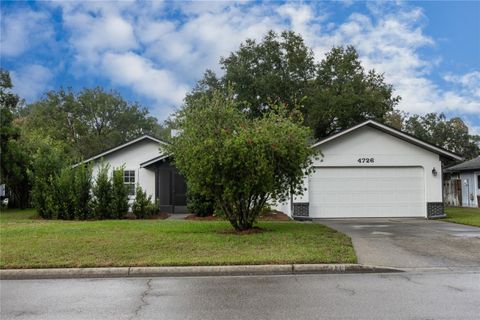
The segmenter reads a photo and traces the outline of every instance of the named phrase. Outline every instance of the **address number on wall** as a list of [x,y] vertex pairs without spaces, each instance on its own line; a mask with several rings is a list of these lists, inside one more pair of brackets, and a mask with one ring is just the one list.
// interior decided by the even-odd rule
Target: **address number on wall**
[[374,163],[375,161],[375,159],[373,158],[358,158],[357,162],[360,163]]

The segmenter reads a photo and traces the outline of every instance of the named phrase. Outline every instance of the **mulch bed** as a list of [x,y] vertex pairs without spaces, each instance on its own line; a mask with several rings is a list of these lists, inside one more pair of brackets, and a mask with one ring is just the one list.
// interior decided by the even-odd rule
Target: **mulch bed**
[[274,210],[270,211],[272,212],[262,214],[259,218],[259,220],[266,221],[289,221],[292,219],[291,218],[282,212]]
[[149,217],[146,219],[158,219],[163,220],[168,218],[169,216],[170,218],[170,214],[165,212],[161,212],[157,214]]
[[190,214],[184,219],[187,220],[205,221],[216,221],[223,220],[223,218],[216,216],[211,215],[209,216],[203,217],[197,216],[194,214]]
[[[166,219],[171,215],[165,212],[161,212],[159,213],[146,218],[144,219],[151,220],[162,220]],[[126,215],[125,214],[125,219],[133,220],[137,219],[135,215],[131,213],[130,213]]]
[[[270,211],[272,212],[266,213],[265,213],[259,216],[258,220],[263,221],[289,221],[291,220],[289,216],[288,216],[282,212],[274,210]],[[185,220],[208,221],[216,221],[225,220],[221,217],[215,216],[212,215],[204,217],[200,217],[193,214],[189,214],[185,219]]]

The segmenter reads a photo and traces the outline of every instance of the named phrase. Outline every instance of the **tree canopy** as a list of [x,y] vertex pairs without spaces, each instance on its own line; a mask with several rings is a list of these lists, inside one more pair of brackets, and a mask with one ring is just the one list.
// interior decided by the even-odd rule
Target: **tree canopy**
[[240,103],[238,107],[252,117],[259,117],[273,105],[280,103],[290,106],[300,103],[306,124],[314,130],[315,138],[321,138],[356,124],[367,119],[383,120],[384,116],[396,106],[400,98],[393,94],[393,87],[385,82],[384,77],[373,70],[365,71],[362,66],[357,53],[354,47],[334,47],[319,64],[315,60],[311,49],[306,46],[302,37],[290,31],[285,31],[279,35],[270,30],[259,44],[254,40],[248,39],[226,58],[219,59],[224,73],[220,78],[211,70],[206,71],[203,78],[187,96],[187,103],[202,94],[209,94],[214,90],[226,91],[231,89]]
[[143,134],[150,134],[155,135],[162,134],[162,128],[158,123],[156,118],[149,115],[149,110],[135,103],[130,103],[125,100],[116,92],[108,92],[98,87],[91,89],[85,89],[77,93],[70,90],[49,91],[44,98],[27,106],[22,112],[20,122],[26,134],[37,132],[50,137],[55,140],[62,141],[68,146],[70,154],[76,158],[85,158],[99,153],[104,150],[126,142]]
[[373,69],[366,72],[362,66],[354,46],[347,47],[334,47],[319,64],[317,69],[316,78],[311,84],[307,93],[307,98],[305,102],[305,110],[306,122],[313,128],[316,138],[321,138],[369,119],[382,121],[388,112],[392,111],[401,98],[393,95],[393,86],[386,83],[382,74],[378,74]]
[[427,141],[461,155],[467,159],[470,159],[480,155],[480,136],[476,135],[470,135],[468,127],[460,117],[454,117],[449,119],[442,113],[429,113],[423,116],[414,115],[405,120],[404,129],[407,132],[419,138]]
[[27,172],[28,154],[20,141],[20,130],[14,123],[18,108],[20,98],[15,94],[11,90],[13,86],[8,71],[1,69],[0,72],[0,183],[7,185],[12,196],[10,199],[10,205],[23,207],[27,206],[30,186],[28,180]]
[[386,116],[385,123],[395,128],[406,132],[416,137],[448,150],[456,153],[462,156],[466,159],[474,158],[480,155],[480,135],[469,134],[469,128],[460,117],[447,118],[444,113],[428,113],[424,115],[415,114],[411,115],[402,111],[396,110]]

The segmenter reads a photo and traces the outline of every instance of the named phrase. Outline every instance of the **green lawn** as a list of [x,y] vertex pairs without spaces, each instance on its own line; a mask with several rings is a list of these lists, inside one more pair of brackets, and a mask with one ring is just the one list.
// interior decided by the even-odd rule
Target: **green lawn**
[[193,221],[137,220],[73,221],[49,221],[38,219],[34,211],[4,211],[0,213],[0,268],[92,267],[99,266],[146,266],[252,264],[313,263],[355,263],[356,259],[350,239],[345,235],[319,224],[291,222],[261,222],[257,225],[267,231],[262,233],[243,235],[228,234],[224,232],[232,229],[228,223],[221,221]]
[[447,217],[441,220],[457,223],[469,225],[476,226],[480,227],[480,208],[469,208],[451,207],[447,207],[445,210]]

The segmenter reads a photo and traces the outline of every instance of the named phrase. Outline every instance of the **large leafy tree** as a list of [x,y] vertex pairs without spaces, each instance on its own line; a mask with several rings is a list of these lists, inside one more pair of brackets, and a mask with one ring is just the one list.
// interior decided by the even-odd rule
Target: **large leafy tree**
[[176,166],[186,177],[189,191],[214,200],[236,230],[250,229],[268,200],[284,200],[290,192],[295,193],[302,193],[302,181],[305,171],[309,168],[314,151],[309,146],[310,129],[301,125],[301,115],[288,113],[284,105],[272,106],[272,110],[260,117],[252,118],[239,110],[239,101],[231,96],[215,91],[208,95],[204,95],[196,99],[178,113],[178,124],[181,129],[181,134],[174,138],[169,151],[173,153]]
[[26,107],[22,112],[21,122],[26,134],[37,132],[50,137],[55,140],[64,142],[69,148],[69,154],[77,158],[85,158],[132,139],[142,134],[154,134],[163,133],[162,128],[157,122],[156,118],[149,115],[148,109],[142,107],[135,103],[128,103],[118,94],[114,92],[108,92],[98,87],[91,89],[85,89],[77,93],[70,90],[49,91],[43,99]]
[[320,63],[316,63],[311,49],[306,46],[301,36],[290,31],[285,31],[279,35],[270,30],[260,43],[249,39],[241,45],[239,49],[219,61],[224,73],[220,78],[213,71],[208,70],[192,91],[187,96],[187,104],[204,94],[211,95],[214,89],[226,92],[231,88],[239,102],[238,107],[252,117],[259,117],[273,105],[280,102],[290,106],[301,103],[305,122],[313,129],[316,138],[320,138],[368,119],[381,120],[399,102],[399,97],[393,95],[393,87],[385,82],[383,76],[373,70],[365,71],[362,66],[357,53],[353,47],[334,47]]
[[216,89],[221,89],[222,91],[233,90],[239,102],[238,108],[248,111],[249,115],[256,117],[260,116],[267,110],[269,105],[273,105],[279,102],[291,106],[302,98],[306,93],[309,81],[315,78],[316,67],[312,51],[305,44],[301,36],[289,31],[284,31],[280,35],[270,30],[260,43],[248,38],[237,51],[231,53],[228,57],[220,59],[221,67],[224,71],[224,75],[219,79],[212,70],[208,70],[191,93],[187,97],[187,101],[196,97],[200,94],[211,92]]
[[455,117],[448,119],[444,114],[430,113],[423,116],[416,115],[406,118],[402,129],[419,138],[461,155],[468,159],[476,157],[480,155],[480,136],[469,134],[468,126],[459,117]]
[[20,100],[18,96],[11,91],[13,86],[8,71],[2,69],[0,72],[0,182],[6,184],[10,195],[10,205],[18,206],[23,208],[28,205],[29,193],[30,186],[27,173],[28,153],[21,142],[19,142],[20,136],[20,130],[15,124],[15,117]]
[[383,120],[386,114],[393,110],[400,98],[393,95],[393,87],[385,82],[383,75],[376,73],[374,69],[366,72],[362,66],[354,46],[347,47],[334,47],[319,64],[316,77],[309,89],[305,103],[306,107],[306,121],[313,128],[316,138],[320,138],[357,124],[368,119]]

